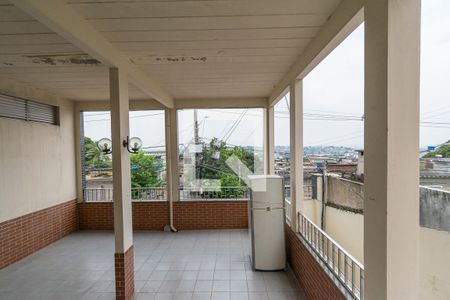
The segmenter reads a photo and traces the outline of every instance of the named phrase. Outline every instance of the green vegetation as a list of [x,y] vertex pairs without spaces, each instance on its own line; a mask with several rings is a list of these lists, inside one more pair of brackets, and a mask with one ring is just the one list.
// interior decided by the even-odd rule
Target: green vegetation
[[434,151],[432,151],[428,153],[423,157],[425,158],[433,158],[437,156],[435,155],[440,155],[444,158],[450,158],[450,144],[446,144],[439,147],[439,148]]
[[[162,166],[161,162],[155,157],[151,155],[146,155],[142,150],[137,153],[131,154],[130,158],[131,172],[131,184],[132,188],[147,187],[161,187],[165,182],[160,178],[159,173]],[[112,163],[110,155],[102,153],[98,146],[98,142],[94,141],[88,137],[84,137],[85,153],[85,166],[88,168],[112,168]]]
[[90,138],[88,137],[84,137],[85,155],[85,166],[87,167],[102,168],[108,168],[112,165],[110,157],[103,152],[98,146],[98,142],[94,141]]
[[226,164],[226,160],[230,157],[234,155],[240,159],[253,173],[255,171],[255,157],[252,151],[244,148],[244,147],[235,146],[231,148],[227,146],[225,142],[215,138],[210,141],[210,144],[205,145],[199,159],[199,173],[200,179],[219,179],[222,187],[237,187],[231,190],[229,189],[226,191],[227,195],[233,196],[234,194],[239,195],[241,192],[244,184],[234,172]]
[[[233,187],[233,189],[224,189],[218,193],[218,197],[225,197],[236,198],[242,196],[242,189],[245,185],[233,171],[226,165],[226,160],[234,155],[238,158],[253,172],[255,171],[255,157],[252,150],[237,146],[232,147],[228,147],[225,142],[215,138],[203,146],[203,150],[199,155],[198,162],[198,169],[199,179],[215,179],[220,181],[222,187]],[[159,176],[162,166],[161,161],[153,155],[147,155],[142,151],[140,151],[130,156],[131,174],[131,188],[152,187],[160,187],[166,183]],[[84,140],[85,146],[85,166],[88,168],[112,168],[111,155],[105,154],[99,149],[97,142],[86,136]],[[141,196],[137,194],[132,197],[138,197]]]
[[161,168],[161,163],[157,161],[155,157],[151,155],[147,155],[142,151],[138,151],[140,152],[135,153],[130,156],[131,168],[131,184],[132,188],[147,187],[160,187],[164,183],[159,176],[159,172]]

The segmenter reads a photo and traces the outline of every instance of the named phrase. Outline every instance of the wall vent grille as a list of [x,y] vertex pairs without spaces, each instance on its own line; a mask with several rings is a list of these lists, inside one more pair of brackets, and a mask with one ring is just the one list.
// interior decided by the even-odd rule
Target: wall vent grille
[[5,118],[17,119],[21,120],[45,123],[57,125],[58,123],[58,108],[55,106],[13,96],[2,94],[0,94],[0,117]]

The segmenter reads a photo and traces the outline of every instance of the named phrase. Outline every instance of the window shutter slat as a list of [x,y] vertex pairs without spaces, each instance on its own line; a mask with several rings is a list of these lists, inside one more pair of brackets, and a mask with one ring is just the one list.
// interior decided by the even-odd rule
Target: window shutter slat
[[52,124],[57,124],[57,108],[54,106],[25,99],[20,98],[2,94],[0,94],[0,117],[24,120]]
[[25,120],[26,118],[26,101],[21,99],[18,100],[12,97],[5,95],[0,94],[0,117],[10,118],[17,119]]

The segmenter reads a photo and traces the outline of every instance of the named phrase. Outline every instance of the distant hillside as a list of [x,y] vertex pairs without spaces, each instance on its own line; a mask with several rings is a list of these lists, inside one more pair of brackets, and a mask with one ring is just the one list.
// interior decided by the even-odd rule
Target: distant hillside
[[[307,155],[322,155],[341,156],[351,154],[355,154],[356,149],[351,147],[335,146],[306,146],[304,149],[304,154]],[[289,153],[290,149],[289,150],[289,146],[276,146],[275,149],[276,152],[281,154],[284,153]]]
[[324,155],[341,155],[354,154],[356,149],[351,147],[337,146],[308,146],[304,148],[304,154],[307,155],[321,154]]

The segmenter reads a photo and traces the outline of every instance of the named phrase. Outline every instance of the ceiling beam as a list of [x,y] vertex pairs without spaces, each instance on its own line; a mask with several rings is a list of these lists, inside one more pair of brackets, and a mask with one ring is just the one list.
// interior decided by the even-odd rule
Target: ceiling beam
[[180,109],[193,109],[197,108],[202,109],[216,108],[214,109],[223,108],[265,108],[267,105],[267,98],[260,97],[262,98],[209,98],[201,99],[197,98],[193,99],[176,99],[175,104],[175,108]]
[[153,79],[132,63],[127,56],[115,47],[86,20],[82,17],[68,5],[62,1],[54,0],[22,0],[13,2],[16,6],[24,11],[80,49],[84,51],[107,66],[120,68],[124,70],[128,73],[130,82],[154,99],[160,102],[167,107],[173,108],[174,104],[173,98]]
[[289,84],[300,78],[304,77],[330,53],[353,31],[364,21],[363,10],[363,0],[343,0],[341,3],[320,30],[317,35],[310,43],[295,62],[291,66],[287,72],[274,88],[269,98],[269,105],[274,105],[279,101],[288,90]]

